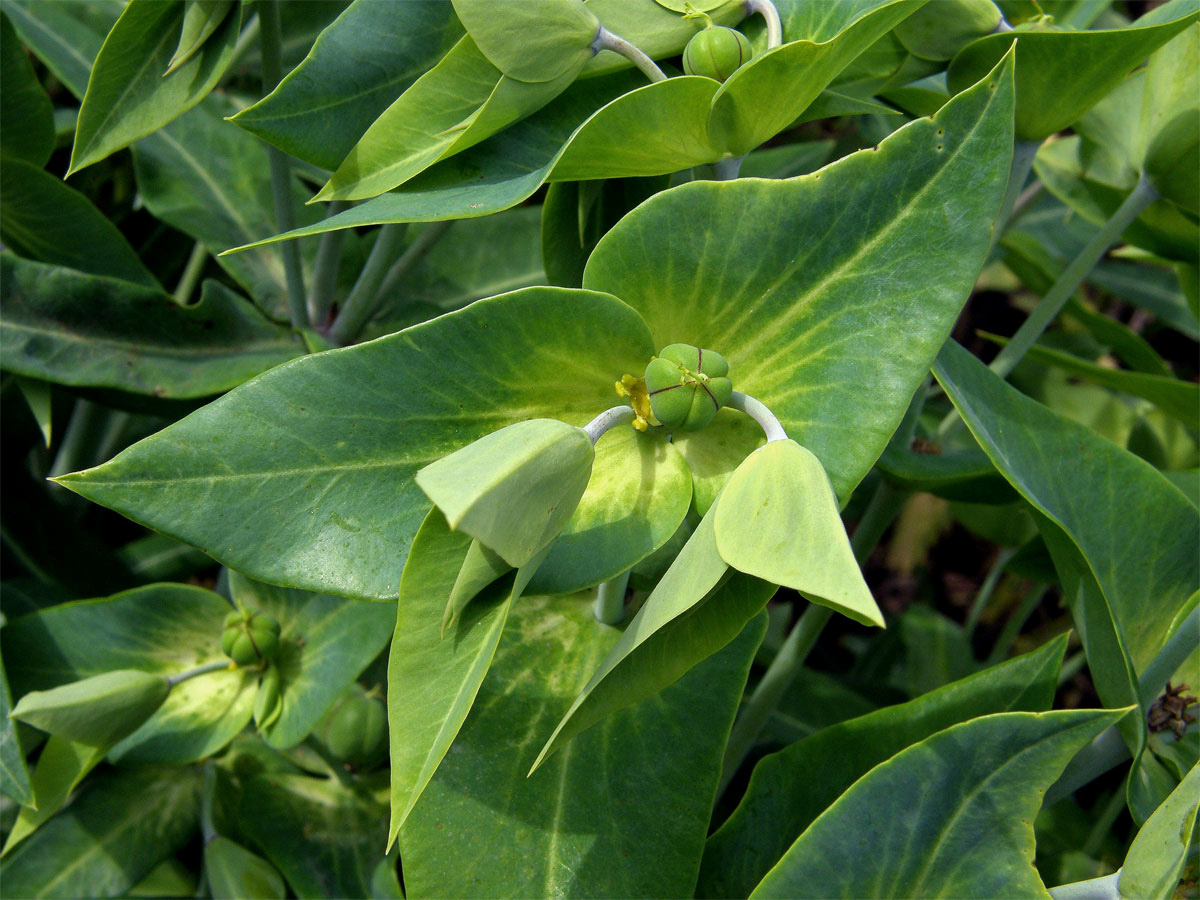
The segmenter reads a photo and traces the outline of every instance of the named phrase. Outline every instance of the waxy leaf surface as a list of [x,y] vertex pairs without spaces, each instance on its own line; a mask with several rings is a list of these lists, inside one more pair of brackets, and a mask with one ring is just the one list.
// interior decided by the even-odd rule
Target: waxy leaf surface
[[858,152],[808,176],[782,181],[695,182],[655,196],[626,217],[600,241],[585,270],[584,285],[614,293],[643,313],[658,348],[677,341],[711,348],[727,357],[736,389],[758,398],[776,414],[789,435],[820,458],[840,498],[846,498],[883,450],[971,290],[988,249],[992,221],[1007,179],[1012,125],[1011,60],[978,85],[951,101],[934,118],[915,120],[884,141],[877,151]]
[[555,79],[572,70],[577,71],[594,56],[591,45],[598,33],[599,22],[583,0],[541,0],[536,4],[514,4],[500,11],[488,0],[453,0],[454,11],[484,56],[508,77],[527,82],[541,82]]
[[492,670],[460,736],[400,834],[405,881],[410,896],[501,897],[672,897],[691,896],[725,742],[751,659],[766,625],[762,619],[750,624],[733,643],[656,696],[617,713],[578,738],[530,777],[526,777],[541,740],[564,711],[582,680],[611,647],[619,632],[594,620],[587,595],[558,598],[526,598],[515,606]]
[[1174,896],[1182,878],[1200,802],[1200,766],[1194,766],[1166,800],[1158,808],[1137,833],[1128,851],[1118,881],[1118,890],[1122,898],[1146,898],[1150,900],[1169,900]]
[[0,785],[0,791],[22,806],[31,806],[35,800],[26,763],[16,732],[16,723],[8,718],[13,704],[7,676],[0,661],[0,771],[3,775]]
[[0,151],[6,166],[15,159],[40,168],[46,164],[54,148],[54,134],[53,111],[50,99],[39,83],[14,29],[7,16],[0,14],[0,79],[3,85],[0,95],[0,118],[6,125],[0,137]]
[[1066,710],[1040,713],[1014,712],[993,714],[954,725],[902,751],[861,778],[809,826],[749,896],[753,898],[788,897],[945,897],[949,898],[1048,897],[1033,865],[1035,839],[1032,825],[1044,792],[1074,755],[1099,732],[1119,718],[1122,712]]
[[63,478],[60,483],[195,546],[257,580],[367,599],[394,599],[408,547],[430,504],[412,479],[417,469],[504,425],[543,415],[581,426],[614,402],[613,383],[624,373],[642,369],[655,349],[640,317],[618,300],[592,292],[552,288],[532,288],[484,301],[400,333],[359,346],[310,356],[272,370],[95,469]]

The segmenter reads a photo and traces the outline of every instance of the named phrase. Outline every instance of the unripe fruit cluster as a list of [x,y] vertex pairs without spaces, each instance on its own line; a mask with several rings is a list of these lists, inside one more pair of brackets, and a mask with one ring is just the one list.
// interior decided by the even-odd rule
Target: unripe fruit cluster
[[280,625],[273,617],[258,611],[242,610],[229,613],[224,620],[224,630],[222,634],[222,649],[238,666],[251,666],[274,657],[279,645]]
[[728,377],[729,363],[718,353],[678,342],[663,348],[657,357],[650,362],[644,375],[653,415],[665,426],[688,431],[700,430],[711,422],[720,408],[728,403],[732,394],[732,382]]
[[723,82],[737,69],[751,58],[753,50],[749,41],[741,32],[724,26],[710,26],[694,35],[685,48],[683,55],[683,67],[686,74],[704,76]]

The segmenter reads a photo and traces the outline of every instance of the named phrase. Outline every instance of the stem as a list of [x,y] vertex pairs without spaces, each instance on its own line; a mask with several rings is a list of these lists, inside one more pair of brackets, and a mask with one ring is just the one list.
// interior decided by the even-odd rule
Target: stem
[[728,407],[744,412],[757,422],[763,429],[768,442],[789,439],[781,424],[771,411],[760,401],[743,393],[735,391],[731,395]]
[[194,245],[179,281],[173,294],[174,301],[181,306],[187,306],[191,296],[202,274],[208,254],[207,248],[198,240]]
[[1048,588],[1044,586],[1040,590],[1030,591],[1023,600],[1021,604],[1006,622],[990,653],[986,663],[987,666],[995,665],[1003,660],[1027,620],[1041,602]]
[[220,660],[205,664],[168,677],[168,683],[172,688],[177,685],[183,682],[199,676],[223,669],[230,669],[233,665],[230,660]]
[[1098,900],[1098,898],[1114,898],[1121,897],[1117,890],[1122,869],[1109,875],[1077,882],[1073,882],[1048,889],[1048,892],[1053,900]]
[[453,223],[453,219],[432,223],[414,239],[412,243],[401,255],[388,272],[377,292],[377,298],[381,300],[393,292],[415,265],[422,258],[432,249]]
[[[324,233],[320,238],[307,300],[308,313],[311,321],[318,328],[325,324],[335,291],[338,271],[345,234],[345,229],[336,229]],[[330,217],[343,211],[351,205],[346,201],[333,201],[326,207],[326,216]]]
[[214,763],[210,760],[204,763],[203,770],[203,784],[200,807],[200,821],[203,841],[206,845],[218,836],[214,823],[212,814],[216,785],[216,771]]
[[986,607],[1007,565],[1016,551],[1009,549],[1004,549],[999,554],[995,564],[983,582],[969,612],[964,625],[965,634],[969,642],[978,623],[983,611]]
[[[783,644],[736,720],[726,747],[718,793],[724,791],[749,753],[770,716],[798,676],[805,660],[833,613],[832,609],[811,603],[787,636]],[[880,481],[850,541],[856,560],[861,564],[870,554],[907,499],[908,493]]]
[[1072,759],[1056,782],[1047,791],[1042,806],[1047,808],[1070,795],[1083,786],[1130,758],[1130,750],[1114,725],[1106,729]]
[[388,267],[400,248],[407,228],[407,224],[393,224],[384,226],[380,229],[367,261],[350,293],[329,330],[328,337],[336,344],[343,346],[353,343],[376,309],[378,290],[386,275]]
[[78,399],[76,403],[65,431],[62,442],[47,476],[53,478],[87,467],[84,461],[85,455],[96,445],[105,426],[107,410],[103,407],[85,399]]
[[258,14],[254,13],[242,29],[237,39],[229,68],[233,69],[239,64],[254,42],[259,39],[261,24]]
[[1200,608],[1192,610],[1185,620],[1167,640],[1143,672],[1139,680],[1139,698],[1143,707],[1148,707],[1161,692],[1170,679],[1200,642]]
[[1040,143],[1036,141],[1018,140],[1014,147],[1006,193],[994,223],[991,248],[995,247],[1003,233],[1014,211],[1015,206],[1031,171]]
[[778,11],[770,0],[746,0],[745,6],[748,15],[761,14],[766,21],[767,31],[767,50],[772,49],[781,45],[782,41],[782,25]]
[[631,43],[609,31],[601,25],[591,46],[594,55],[603,50],[607,50],[618,53],[629,60],[652,82],[666,81],[666,76],[650,57]]
[[1080,650],[1065,659],[1060,669],[1059,676],[1057,680],[1057,686],[1060,687],[1068,682],[1083,668],[1086,663],[1086,655],[1084,651]]
[[635,416],[634,410],[629,406],[622,405],[610,408],[597,416],[583,428],[594,445],[610,429],[619,425],[633,420]]
[[714,179],[719,181],[734,180],[738,178],[742,163],[745,158],[744,154],[736,157],[726,157],[713,164]]
[[605,625],[617,625],[624,619],[625,613],[624,607],[625,597],[631,570],[627,570],[616,577],[600,585],[593,609],[595,619]]
[[[281,79],[281,48],[282,40],[278,0],[263,0],[259,3],[260,43],[264,95],[269,95]],[[268,145],[272,192],[277,226],[280,232],[290,231],[295,227],[292,202],[290,165],[287,155],[273,146]],[[295,241],[286,241],[279,244],[285,271],[286,292],[291,323],[295,329],[308,327],[308,322],[299,249]]]
[[1117,210],[1071,263],[1041,300],[1034,311],[991,363],[990,368],[1003,378],[1007,376],[1042,334],[1110,246],[1117,240],[1131,223],[1160,195],[1144,176]]

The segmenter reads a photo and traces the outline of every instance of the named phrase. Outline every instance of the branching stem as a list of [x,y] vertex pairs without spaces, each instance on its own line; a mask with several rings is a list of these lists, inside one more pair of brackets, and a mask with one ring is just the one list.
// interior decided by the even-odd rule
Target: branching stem
[[591,46],[594,55],[603,50],[607,50],[618,53],[633,63],[652,82],[665,81],[667,77],[651,58],[641,50],[631,43],[609,31],[601,25]]
[[391,263],[398,253],[407,228],[407,224],[388,224],[380,229],[366,262],[354,286],[328,332],[329,339],[336,344],[343,346],[354,342],[375,311],[380,287],[384,281]]

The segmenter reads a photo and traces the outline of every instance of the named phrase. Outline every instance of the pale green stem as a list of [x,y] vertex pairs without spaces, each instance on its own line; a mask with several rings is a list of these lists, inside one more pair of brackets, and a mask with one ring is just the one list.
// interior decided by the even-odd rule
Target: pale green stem
[[[337,279],[342,247],[346,233],[346,229],[334,229],[323,234],[320,238],[307,299],[308,313],[312,324],[318,328],[324,326],[336,289]],[[332,201],[326,208],[326,218],[330,217],[343,211],[351,205],[346,201]]]
[[624,603],[631,570],[627,570],[615,578],[603,583],[599,587],[593,610],[595,619],[605,625],[618,625],[624,618],[625,614]]
[[1081,671],[1086,664],[1086,655],[1084,651],[1080,650],[1065,659],[1061,667],[1056,685],[1060,687],[1070,681],[1077,673]]
[[634,410],[630,406],[623,405],[610,408],[597,416],[583,428],[594,445],[610,429],[624,423],[631,422],[635,416]]
[[168,683],[173,687],[183,682],[202,675],[221,670],[226,670],[231,668],[231,661],[227,659],[216,661],[187,670],[168,677]]
[[261,24],[258,14],[256,12],[244,26],[239,34],[234,50],[230,67],[230,70],[237,66],[253,44],[259,39]]
[[1051,806],[1115,767],[1131,757],[1130,750],[1115,727],[1110,726],[1094,739],[1068,763],[1060,777],[1046,792],[1043,807]]
[[999,554],[995,564],[988,574],[980,588],[965,621],[964,629],[968,641],[978,624],[979,620],[997,585],[1015,551],[1010,549],[1004,549]]
[[[806,658],[833,614],[830,608],[810,603],[790,632],[742,710],[733,727],[726,747],[718,793],[724,791],[753,747],[770,716],[800,673]],[[861,564],[870,554],[907,499],[908,493],[880,481],[850,541],[856,559]]]
[[1006,656],[1013,643],[1016,639],[1025,623],[1041,602],[1046,592],[1047,588],[1043,586],[1040,590],[1031,590],[1023,599],[1020,605],[1008,619],[1000,635],[997,639],[990,653],[986,664],[990,666],[1001,662]]
[[394,292],[415,265],[430,251],[453,224],[452,220],[433,222],[418,235],[392,266],[385,277],[377,292],[377,299],[382,300]]
[[379,289],[384,280],[391,263],[399,251],[407,228],[407,224],[389,224],[380,229],[366,263],[350,293],[328,332],[329,339],[336,344],[344,346],[354,341],[375,311]]
[[181,306],[187,306],[203,271],[208,255],[208,249],[198,240],[194,245],[173,295],[174,301]]
[[748,15],[760,14],[765,18],[767,29],[767,49],[772,49],[781,45],[782,41],[782,24],[777,8],[768,0],[746,0],[745,6]]
[[1169,680],[1200,643],[1200,607],[1193,610],[1164,644],[1153,659],[1146,667],[1139,680],[1139,697],[1143,706],[1147,706],[1163,691]]
[[87,467],[86,456],[96,445],[107,424],[106,418],[108,410],[104,407],[84,399],[77,399],[59,448],[48,474],[50,479]]
[[741,165],[745,158],[745,155],[734,157],[726,157],[719,160],[713,165],[714,180],[722,181],[731,180],[736,180],[739,176]]
[[603,50],[608,50],[620,54],[631,62],[652,82],[665,81],[667,77],[651,58],[633,44],[609,31],[601,25],[591,46],[594,55]]
[[1019,140],[1015,143],[1010,169],[1010,174],[1005,195],[994,223],[991,247],[995,247],[1003,233],[1014,211],[1018,199],[1021,195],[1033,165],[1041,142]]
[[782,425],[765,404],[758,400],[743,393],[734,391],[727,406],[745,413],[757,422],[763,429],[768,442],[787,439],[788,437]]
[[[259,0],[260,43],[264,95],[270,94],[281,79],[281,28],[278,0]],[[293,211],[290,164],[287,155],[269,144],[267,148],[270,168],[272,192],[277,229],[281,232],[291,231],[295,226]],[[293,328],[300,329],[309,327],[299,249],[296,241],[285,241],[280,244],[285,273],[285,283],[290,319]]]
[[1119,900],[1120,896],[1118,889],[1119,878],[1122,870],[1118,870],[1109,875],[1077,882],[1073,882],[1048,889],[1049,894],[1053,900],[1109,900]]
[[1158,192],[1144,177],[1117,210],[1081,251],[1042,299],[1036,308],[991,363],[990,369],[1002,377],[1006,377],[1043,333],[1111,245],[1116,242],[1133,221],[1152,203],[1158,198]]

